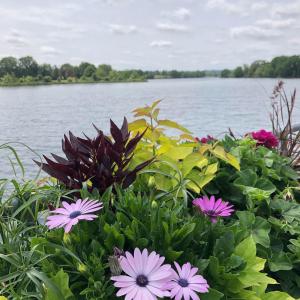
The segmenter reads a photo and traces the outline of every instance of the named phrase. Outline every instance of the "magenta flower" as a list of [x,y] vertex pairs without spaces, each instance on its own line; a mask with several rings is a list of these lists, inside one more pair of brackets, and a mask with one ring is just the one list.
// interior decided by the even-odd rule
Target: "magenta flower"
[[83,200],[79,199],[74,203],[70,204],[64,201],[62,202],[63,208],[58,208],[50,212],[55,215],[50,215],[47,219],[46,225],[51,229],[64,227],[66,233],[70,232],[72,226],[77,224],[81,220],[86,220],[90,221],[96,218],[98,216],[92,213],[101,210],[103,206],[102,202],[85,199]]
[[266,131],[263,129],[260,130],[256,132],[252,132],[251,134],[254,140],[255,139],[257,141],[257,145],[261,145],[266,147],[269,148],[273,148],[277,147],[279,142],[278,141],[277,137],[271,132]]
[[200,275],[196,275],[198,268],[192,267],[190,263],[186,263],[180,268],[179,264],[175,262],[175,264],[177,271],[173,270],[173,277],[171,281],[167,284],[166,288],[170,290],[171,298],[175,298],[175,300],[182,300],[180,299],[189,300],[190,298],[193,300],[200,300],[200,299],[196,292],[201,293],[207,293],[209,286],[204,278]]
[[213,137],[209,135],[205,136],[207,137],[202,137],[200,140],[197,136],[195,139],[196,142],[201,142],[202,144],[206,144],[210,142],[216,141],[217,140]]
[[221,216],[222,217],[227,217],[231,215],[234,210],[232,205],[231,205],[227,202],[223,202],[221,198],[216,201],[214,196],[211,196],[210,199],[206,196],[202,197],[204,198],[198,198],[193,200],[193,205],[199,208],[203,214],[207,215],[210,218],[211,222],[216,223],[217,221],[217,217]]
[[138,248],[135,248],[133,257],[128,251],[120,259],[120,264],[122,269],[127,275],[114,276],[110,278],[115,281],[114,286],[120,288],[116,295],[119,297],[126,295],[125,300],[157,300],[157,297],[161,298],[170,296],[169,290],[167,292],[166,286],[172,275],[172,270],[170,264],[163,264],[165,258],[160,256],[154,251],[149,254],[147,249],[145,249],[141,252]]

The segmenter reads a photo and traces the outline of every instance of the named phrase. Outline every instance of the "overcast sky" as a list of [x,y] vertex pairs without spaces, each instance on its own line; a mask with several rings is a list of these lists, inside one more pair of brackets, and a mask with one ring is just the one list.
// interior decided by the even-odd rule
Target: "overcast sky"
[[0,0],[0,57],[11,55],[18,56],[31,55],[39,61],[58,65],[66,62],[77,64],[84,60],[97,64],[107,63],[118,69],[134,68],[151,69],[220,69],[252,62],[257,59],[270,59],[277,55],[285,55],[300,54],[300,0],[129,0]]

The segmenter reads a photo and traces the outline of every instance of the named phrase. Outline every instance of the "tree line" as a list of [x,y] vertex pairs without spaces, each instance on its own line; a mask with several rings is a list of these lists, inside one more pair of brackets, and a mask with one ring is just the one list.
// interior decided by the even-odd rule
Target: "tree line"
[[104,82],[140,81],[143,81],[148,79],[169,78],[188,78],[205,77],[205,71],[179,71],[175,70],[167,71],[145,71],[137,69],[129,70],[123,70],[119,71],[115,70],[109,64],[101,64],[97,66],[87,62],[83,62],[78,65],[73,65],[66,63],[60,66],[45,64],[39,64],[33,57],[29,56],[22,57],[18,59],[10,56],[11,57],[5,57],[0,60],[0,84],[5,85],[34,84],[49,83]]
[[222,70],[221,77],[226,78],[230,77],[241,78],[245,77],[246,78],[260,77],[279,78],[277,77],[284,78],[300,78],[300,56],[296,55],[292,56],[281,56],[273,58],[270,62],[263,60],[258,60],[254,62],[250,65],[239,66],[232,70],[226,69]]

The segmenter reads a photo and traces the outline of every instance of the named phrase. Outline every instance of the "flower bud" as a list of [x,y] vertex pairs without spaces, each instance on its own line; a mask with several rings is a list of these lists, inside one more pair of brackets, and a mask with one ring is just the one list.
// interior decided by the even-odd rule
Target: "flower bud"
[[150,188],[155,186],[155,180],[154,176],[150,176],[148,181],[148,185]]
[[158,206],[157,202],[154,200],[153,200],[151,204],[151,207],[154,209],[156,209]]
[[77,270],[81,273],[83,273],[87,271],[87,268],[85,264],[81,263],[80,262],[77,266]]
[[122,268],[121,268],[119,260],[123,258],[118,258],[117,256],[113,255],[108,257],[108,261],[111,273],[113,276],[117,276],[121,274],[122,272]]

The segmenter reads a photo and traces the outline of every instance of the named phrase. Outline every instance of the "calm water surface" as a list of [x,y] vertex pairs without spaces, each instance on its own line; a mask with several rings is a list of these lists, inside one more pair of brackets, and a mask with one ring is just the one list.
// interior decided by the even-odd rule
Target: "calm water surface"
[[[262,128],[270,128],[268,116],[270,106],[269,97],[277,80],[273,79],[230,79],[205,78],[201,79],[184,79],[154,80],[143,83],[87,84],[75,85],[61,85],[29,87],[0,88],[0,143],[10,142],[24,142],[40,154],[59,153],[61,148],[61,136],[70,130],[76,134],[86,133],[92,135],[94,131],[91,125],[93,123],[107,131],[110,117],[119,125],[124,115],[132,119],[131,111],[135,108],[159,99],[164,99],[161,105],[162,112],[160,116],[177,121],[188,128],[197,136],[209,134],[216,136],[221,135],[230,127],[235,133],[240,134]],[[38,170],[31,160],[35,156],[23,147],[17,146],[19,152],[26,167],[28,178]],[[11,174],[11,167],[2,150],[0,162],[0,178]],[[288,92],[294,88],[300,89],[300,80],[285,80]],[[300,99],[295,110],[295,121],[300,122]]]

